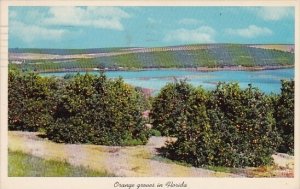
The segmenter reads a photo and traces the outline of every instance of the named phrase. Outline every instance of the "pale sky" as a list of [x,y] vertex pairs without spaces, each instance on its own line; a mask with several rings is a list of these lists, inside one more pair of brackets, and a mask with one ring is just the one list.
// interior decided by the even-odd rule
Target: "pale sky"
[[9,48],[95,48],[118,47],[144,47],[167,46],[190,44],[217,43],[222,43],[289,44],[294,44],[294,8],[290,7],[9,7]]

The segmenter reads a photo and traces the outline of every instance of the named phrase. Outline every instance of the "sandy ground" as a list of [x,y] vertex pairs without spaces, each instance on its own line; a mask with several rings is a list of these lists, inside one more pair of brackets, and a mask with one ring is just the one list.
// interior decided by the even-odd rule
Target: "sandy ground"
[[[170,177],[242,177],[248,175],[244,173],[240,174],[234,174],[221,172],[217,172],[205,169],[185,166],[162,160],[158,155],[157,148],[162,147],[168,138],[164,137],[151,137],[146,145],[142,146],[128,147],[115,147],[95,145],[69,144],[61,144],[55,143],[44,138],[38,137],[39,133],[29,132],[9,131],[8,146],[11,151],[21,151],[46,159],[50,159],[66,161],[73,165],[82,165],[95,170],[104,170],[117,176],[126,176],[133,177],[137,176]],[[274,176],[278,176],[290,177],[293,169],[293,158],[284,154],[277,154],[273,156],[276,162],[279,173]],[[285,174],[281,174],[283,170]],[[287,174],[286,171],[290,171]]]

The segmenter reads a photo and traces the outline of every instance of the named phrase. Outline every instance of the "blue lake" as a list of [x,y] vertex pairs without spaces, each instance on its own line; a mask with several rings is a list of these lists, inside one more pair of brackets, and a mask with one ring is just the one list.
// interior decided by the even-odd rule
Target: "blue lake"
[[[126,83],[145,88],[153,89],[157,91],[161,89],[167,83],[172,82],[176,79],[187,79],[188,82],[195,86],[201,86],[207,89],[214,89],[219,81],[224,82],[238,82],[242,88],[247,87],[250,83],[254,86],[258,88],[266,93],[280,93],[280,89],[281,85],[280,80],[286,79],[290,79],[294,78],[294,69],[279,69],[275,70],[249,71],[226,71],[204,72],[193,71],[179,70],[158,70],[136,71],[108,71],[104,73],[110,78],[115,78],[122,77]],[[57,76],[62,77],[73,72],[58,72],[56,73],[43,73],[42,76]],[[99,72],[88,72],[94,74],[99,74]],[[83,74],[87,72],[79,72]]]

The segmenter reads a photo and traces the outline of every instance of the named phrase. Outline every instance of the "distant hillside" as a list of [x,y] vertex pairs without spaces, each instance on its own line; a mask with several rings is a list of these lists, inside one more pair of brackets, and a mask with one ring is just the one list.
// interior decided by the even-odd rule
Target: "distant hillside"
[[85,49],[48,49],[30,48],[13,48],[9,49],[10,54],[11,53],[26,53],[39,54],[43,54],[62,55],[67,55],[84,54],[101,53],[117,51],[121,50],[123,48],[103,48]]
[[197,68],[201,67],[216,68],[242,66],[242,67],[273,66],[294,66],[294,45],[265,45],[219,44],[205,44],[203,45],[192,45],[155,48],[130,48],[84,49],[9,49],[9,60],[12,66],[18,67],[23,69],[27,69],[41,71],[50,71],[99,68],[104,69],[136,69],[159,68]]

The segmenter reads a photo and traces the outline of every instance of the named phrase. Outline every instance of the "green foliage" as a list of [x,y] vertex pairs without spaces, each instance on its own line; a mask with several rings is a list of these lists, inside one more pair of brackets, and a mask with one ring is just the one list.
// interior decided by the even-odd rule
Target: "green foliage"
[[149,136],[148,130],[144,125],[144,121],[141,114],[142,111],[141,96],[134,88],[124,83],[122,79],[112,80],[103,75],[95,76],[87,74],[83,75],[78,75],[66,81],[64,86],[56,96],[57,104],[55,111],[53,123],[46,128],[46,133],[48,138],[57,142],[74,143],[88,143],[108,145],[134,145],[146,143]]
[[171,159],[183,162],[197,166],[201,166],[205,162],[207,162],[210,156],[211,152],[209,147],[212,134],[207,113],[206,105],[208,98],[207,93],[201,88],[193,88],[184,82],[179,83],[174,85],[180,85],[175,88],[176,93],[180,94],[178,100],[181,103],[174,106],[177,108],[181,109],[176,113],[176,117],[172,117],[173,123],[168,123],[174,124],[170,133],[166,133],[176,137],[178,139],[174,142],[167,143],[165,156]]
[[[166,157],[196,166],[218,166],[235,167],[268,165],[273,161],[271,156],[276,150],[293,154],[294,150],[294,81],[282,81],[281,95],[266,95],[250,85],[242,91],[237,83],[219,83],[215,90],[208,92],[201,88],[196,88],[184,81],[177,81],[166,85],[157,96],[149,100],[141,88],[135,88],[127,84],[121,79],[109,79],[104,75],[97,76],[88,74],[84,75],[79,74],[63,79],[59,79],[51,77],[42,77],[34,73],[21,73],[16,68],[9,72],[8,78],[9,82],[8,87],[9,129],[33,131],[44,130],[48,138],[56,142],[73,143],[89,143],[105,145],[137,145],[146,143],[150,135],[157,136],[169,136],[176,137],[176,140],[167,144],[164,153]],[[153,128],[149,129],[145,126],[146,118],[142,116],[142,112],[151,108],[150,117]]]
[[153,99],[153,103],[152,107],[153,107],[150,113],[150,117],[152,120],[153,128],[161,132],[162,135],[171,136],[177,136],[181,131],[182,124],[187,118],[187,114],[192,114],[195,108],[200,108],[197,106],[201,106],[201,104],[193,104],[194,98],[198,97],[200,101],[199,102],[205,101],[206,97],[204,90],[200,89],[198,90],[194,89],[192,85],[189,84],[185,81],[178,81],[180,82],[171,83],[167,84],[161,91],[158,96]]
[[272,154],[280,142],[280,138],[275,127],[275,121],[272,115],[272,105],[267,97],[257,89],[250,86],[246,90],[241,90],[238,85],[233,83],[229,84],[220,83],[215,90],[211,92],[209,100],[207,94],[201,89],[196,89],[181,81],[180,83],[168,84],[154,100],[151,116],[153,120],[153,126],[165,135],[171,136],[175,136],[178,140],[167,144],[164,155],[172,159],[182,161],[197,166],[202,166],[206,165],[235,167],[252,166],[258,166],[272,163]]
[[275,121],[272,115],[272,104],[270,104],[267,97],[257,89],[250,86],[242,91],[237,84],[224,84],[222,83],[217,86],[217,89],[213,91],[209,105],[209,109],[208,114],[210,118],[211,126],[213,134],[212,147],[215,155],[211,157],[211,165],[235,167],[244,166],[257,166],[271,164],[273,160],[271,156],[278,146],[281,140],[275,127]]
[[10,130],[19,130],[36,131],[48,125],[52,121],[53,95],[57,89],[57,84],[56,79],[52,78],[41,77],[37,74],[33,73],[27,73],[25,74],[15,70],[16,71],[10,71],[8,77],[8,110],[9,108],[8,117],[8,124]]
[[[123,49],[92,49],[91,53],[108,52],[106,53],[119,52],[123,54],[116,54],[111,56],[107,56],[91,58],[80,58],[67,61],[55,60],[51,59],[47,60],[41,59],[31,60],[21,64],[14,64],[14,66],[25,70],[48,71],[48,72],[66,70],[91,70],[95,68],[121,69],[130,69],[153,68],[185,68],[206,67],[215,68],[213,67],[235,66],[239,66],[239,65],[247,67],[260,66],[273,66],[294,65],[294,53],[271,49],[256,48],[245,45],[233,44],[217,44],[213,45],[202,45],[186,46],[179,50],[174,51],[161,48],[155,48],[150,52],[138,52],[130,51],[126,54]],[[47,49],[24,49],[24,52],[59,54],[83,54],[88,53],[89,49],[81,50],[70,49],[60,52],[63,50]]]
[[153,136],[158,136],[156,137],[161,136],[161,132],[155,129],[150,129],[150,135]]
[[138,103],[142,105],[142,111],[146,111],[151,109],[152,98],[151,95],[151,89],[147,89],[139,87],[135,87],[134,89],[141,95],[139,99],[141,101]]
[[276,126],[278,129],[282,138],[283,138],[283,141],[279,147],[278,150],[280,152],[293,154],[294,152],[294,80],[293,80],[288,81],[284,80],[280,82],[282,83],[281,93],[278,99],[277,103],[275,103],[275,112]]
[[49,139],[59,142],[72,143],[88,143],[112,145],[134,145],[146,143],[149,136],[149,132],[145,126],[145,121],[141,115],[147,105],[145,97],[131,86],[124,83],[122,79],[111,80],[102,75],[98,77],[91,75],[77,75],[63,79],[55,79],[51,77],[42,77],[34,73],[21,73],[17,71],[9,71],[9,94],[8,98],[9,106],[9,130],[16,130],[36,131],[41,130],[45,131]]
[[11,177],[64,177],[97,177],[95,176],[101,177],[114,176],[107,173],[105,170],[101,171],[96,171],[80,166],[73,166],[66,162],[57,161],[53,160],[47,160],[17,151],[8,151],[8,176]]

